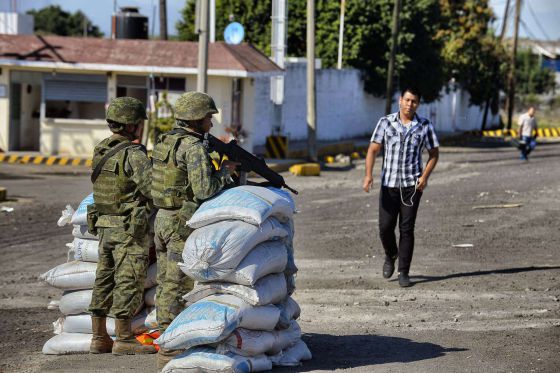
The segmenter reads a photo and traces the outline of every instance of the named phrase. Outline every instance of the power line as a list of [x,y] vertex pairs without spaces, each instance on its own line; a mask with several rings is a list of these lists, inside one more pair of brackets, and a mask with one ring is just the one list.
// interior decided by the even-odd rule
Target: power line
[[[521,19],[520,18],[520,23],[523,28],[528,35],[529,35],[533,42],[533,44],[539,47],[550,55],[554,55],[554,53],[550,52],[547,48],[538,42],[539,40],[528,27],[526,23]],[[542,52],[539,53],[542,54]]]
[[537,26],[542,33],[545,37],[547,41],[551,41],[552,40],[545,31],[542,27],[532,8],[530,4],[530,1],[526,1],[525,4],[529,10]]

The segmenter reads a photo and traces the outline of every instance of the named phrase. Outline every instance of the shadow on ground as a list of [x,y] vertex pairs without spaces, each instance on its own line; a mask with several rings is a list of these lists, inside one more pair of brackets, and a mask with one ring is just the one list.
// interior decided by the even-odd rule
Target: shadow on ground
[[[491,275],[498,274],[515,274],[523,272],[528,272],[546,270],[555,270],[560,269],[560,266],[532,266],[530,267],[523,267],[500,269],[481,271],[466,272],[460,273],[456,273],[440,276],[425,276],[421,275],[411,276],[410,275],[413,286],[415,284],[431,282],[440,281],[456,278],[479,276]],[[390,281],[398,281],[394,279]]]
[[433,343],[419,342],[404,338],[374,335],[350,335],[340,336],[310,333],[302,336],[311,351],[313,356],[312,360],[303,362],[303,366],[277,369],[274,370],[278,372],[304,372],[316,370],[332,370],[353,368],[391,363],[405,363],[441,357],[450,352],[467,351],[462,348],[446,348]]

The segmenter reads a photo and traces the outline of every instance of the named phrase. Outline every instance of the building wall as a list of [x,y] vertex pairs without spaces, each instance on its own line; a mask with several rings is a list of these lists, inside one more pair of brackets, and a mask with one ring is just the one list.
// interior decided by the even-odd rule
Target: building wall
[[92,157],[94,146],[105,138],[112,134],[107,125],[105,120],[56,119],[55,119],[48,118],[41,121],[40,153],[47,155],[57,155],[87,157]]
[[242,79],[242,89],[241,116],[240,120],[243,129],[247,135],[241,145],[246,149],[251,150],[253,149],[253,142],[254,136],[252,135],[258,128],[258,124],[255,119],[255,111],[254,88],[255,86],[254,79],[250,78]]
[[[359,71],[354,69],[321,69],[316,71],[317,129],[317,140],[336,140],[363,136],[371,134],[379,118],[384,114],[385,100],[368,94],[364,90]],[[303,140],[307,138],[306,77],[306,63],[290,63],[286,66],[284,102],[280,109],[280,116],[275,112],[274,105],[270,100],[270,78],[255,78],[254,112],[256,125],[253,134],[253,144],[257,146],[265,144],[266,137],[276,132],[276,128],[280,127],[282,134],[288,135],[291,140]],[[447,93],[443,90],[441,99],[431,104],[421,104],[418,113],[431,119],[439,132],[447,133],[479,129],[482,121],[483,111],[480,107],[469,106],[469,94],[458,89],[458,91]],[[498,116],[489,115],[487,127],[498,122]],[[398,95],[396,94],[392,111],[398,111]]]

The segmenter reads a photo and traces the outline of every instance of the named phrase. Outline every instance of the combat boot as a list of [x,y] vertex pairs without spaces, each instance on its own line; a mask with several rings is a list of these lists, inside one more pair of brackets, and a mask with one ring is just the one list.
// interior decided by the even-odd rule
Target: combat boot
[[108,353],[112,353],[113,341],[108,334],[106,328],[106,317],[91,316],[92,324],[92,332],[93,334],[90,346],[90,353],[95,354]]
[[116,340],[113,345],[112,354],[117,355],[153,354],[157,352],[156,348],[152,345],[144,345],[137,341],[131,330],[131,319],[115,319],[116,335]]
[[174,350],[161,348],[158,352],[157,361],[157,366],[158,372],[162,370],[168,362],[174,358],[176,356],[183,352],[183,350]]

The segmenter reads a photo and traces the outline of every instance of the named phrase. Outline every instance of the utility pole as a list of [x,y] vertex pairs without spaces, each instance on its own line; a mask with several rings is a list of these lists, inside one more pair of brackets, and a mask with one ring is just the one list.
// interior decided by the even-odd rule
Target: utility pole
[[342,69],[342,64],[343,42],[344,29],[345,9],[345,0],[341,0],[340,15],[339,37],[338,52],[337,70],[338,69]]
[[511,129],[513,112],[514,108],[515,86],[515,81],[516,59],[518,40],[518,35],[520,18],[521,4],[521,0],[516,0],[515,19],[514,41],[512,54],[510,74],[509,77],[508,108],[508,112],[507,129],[508,133]]
[[391,113],[392,100],[393,96],[393,84],[394,68],[396,49],[399,30],[399,23],[401,7],[401,0],[395,0],[394,7],[392,25],[392,41],[389,62],[388,67],[386,91],[386,96],[385,116]]
[[315,162],[318,160],[316,143],[316,103],[315,68],[315,0],[307,0],[307,74],[307,117],[308,151],[308,157],[310,161]]
[[[488,114],[492,100],[493,100],[493,96],[499,99],[499,96],[497,92],[499,88],[497,83],[499,80],[498,73],[499,75],[499,64],[495,63],[493,70],[493,74],[494,78],[491,85],[492,89],[487,98],[481,126],[481,131],[485,130],[487,119]],[[506,2],[499,40],[501,45],[507,29],[507,24],[509,12],[510,0],[507,0]]]
[[167,15],[166,4],[166,0],[159,0],[159,9],[160,31],[160,40],[166,40],[168,39],[167,26]]
[[199,36],[198,49],[198,64],[197,87],[197,91],[207,93],[207,80],[208,58],[208,53],[209,37],[208,33],[209,25],[209,0],[199,0],[199,7],[200,11],[199,16],[199,23],[200,27],[198,31]]

